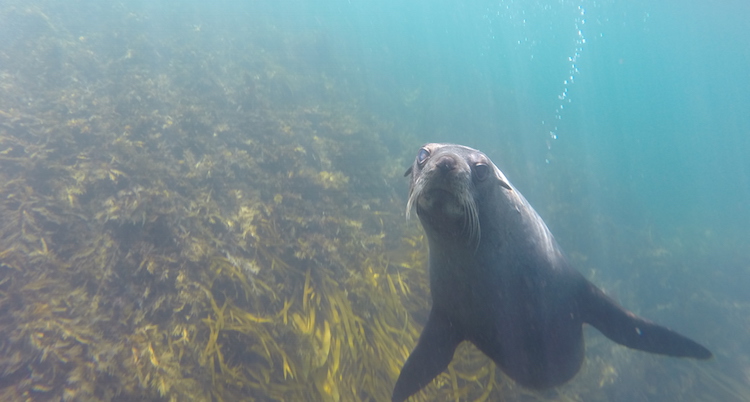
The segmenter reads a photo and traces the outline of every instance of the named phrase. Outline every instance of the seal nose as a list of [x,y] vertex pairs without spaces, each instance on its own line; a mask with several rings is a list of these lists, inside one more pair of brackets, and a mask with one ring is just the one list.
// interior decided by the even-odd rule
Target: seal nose
[[440,159],[436,164],[439,169],[440,169],[441,173],[446,173],[455,169],[456,165],[456,161],[452,158],[447,156]]

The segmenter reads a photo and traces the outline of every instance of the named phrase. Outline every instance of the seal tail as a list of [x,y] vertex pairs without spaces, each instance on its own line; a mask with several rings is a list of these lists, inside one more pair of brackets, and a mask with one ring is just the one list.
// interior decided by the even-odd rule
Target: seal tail
[[421,334],[417,345],[410,355],[403,367],[395,386],[392,397],[392,402],[402,402],[425,386],[446,369],[452,359],[455,349],[463,339],[448,319],[432,310]]
[[586,297],[579,306],[581,308],[582,320],[590,324],[611,340],[627,347],[652,353],[678,357],[687,357],[701,359],[711,358],[712,354],[708,349],[694,341],[674,331],[637,316],[621,307],[594,285],[587,281]]

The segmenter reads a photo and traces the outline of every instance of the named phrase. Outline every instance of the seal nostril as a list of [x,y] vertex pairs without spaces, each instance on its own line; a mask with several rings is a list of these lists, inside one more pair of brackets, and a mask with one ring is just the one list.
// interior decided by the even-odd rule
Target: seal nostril
[[445,158],[437,163],[437,166],[443,173],[448,172],[454,169],[455,167],[455,162],[454,160],[449,158]]

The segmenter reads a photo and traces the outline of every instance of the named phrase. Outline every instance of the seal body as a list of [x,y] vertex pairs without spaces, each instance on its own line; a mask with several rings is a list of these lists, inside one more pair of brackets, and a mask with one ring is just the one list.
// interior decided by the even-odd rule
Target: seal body
[[412,177],[406,215],[415,209],[428,239],[432,308],[417,345],[403,367],[394,389],[392,400],[401,402],[425,386],[448,366],[459,343],[468,340],[489,357],[511,378],[523,386],[535,389],[554,387],[572,378],[579,370],[584,358],[583,323],[589,323],[610,339],[627,347],[665,355],[706,359],[712,356],[708,349],[676,332],[636,316],[622,308],[570,266],[546,225],[530,205],[486,155],[474,149],[454,144],[427,144],[420,149],[412,166],[406,174]]

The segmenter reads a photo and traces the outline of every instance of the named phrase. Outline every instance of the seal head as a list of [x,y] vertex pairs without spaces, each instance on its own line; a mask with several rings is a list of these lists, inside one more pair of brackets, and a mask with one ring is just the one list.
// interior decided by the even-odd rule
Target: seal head
[[503,175],[485,155],[464,147],[454,149],[448,153],[449,148],[428,144],[420,150],[412,167],[407,171],[406,175],[411,175],[411,184],[406,213],[407,219],[415,206],[426,231],[434,231],[436,236],[440,233],[455,235],[461,241],[478,246],[480,239],[479,218],[475,201],[478,185],[492,176],[506,189],[511,189]]
[[613,341],[634,349],[677,357],[710,358],[712,353],[697,343],[673,331],[641,318],[622,308],[570,266],[546,225],[530,205],[486,155],[474,149],[454,144],[427,144],[420,149],[413,164],[405,173],[411,180],[406,216],[415,210],[425,231],[429,245],[429,267],[432,308],[417,345],[407,360],[396,383],[392,399],[401,402],[425,386],[448,366],[459,343],[467,339],[498,365],[504,373],[523,386],[535,389],[549,388],[566,382],[578,372],[584,357],[582,323],[589,323]]

